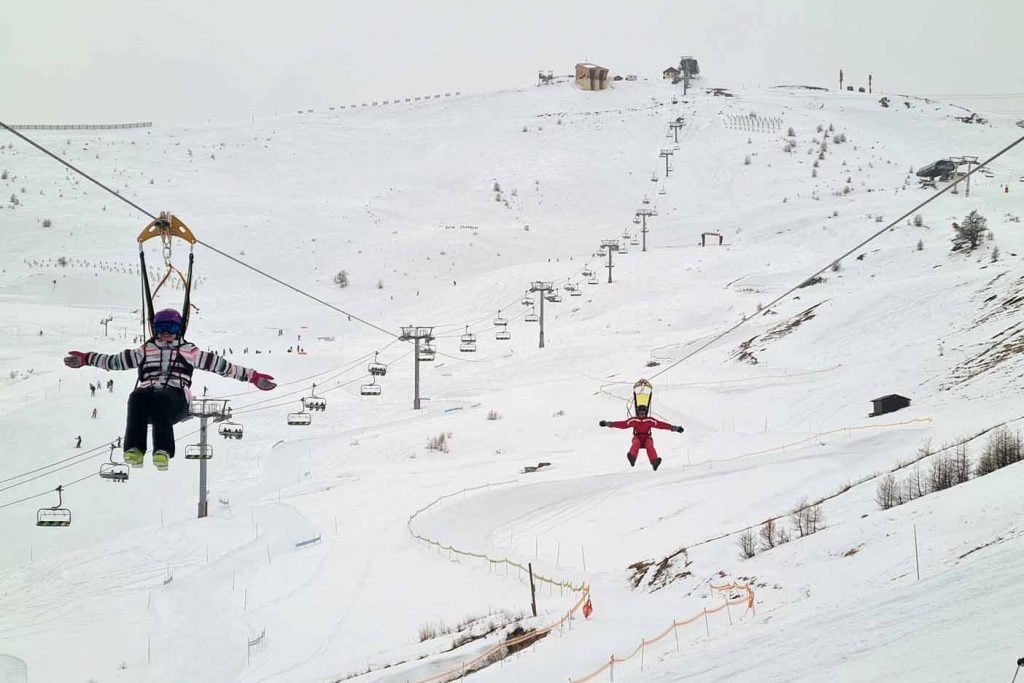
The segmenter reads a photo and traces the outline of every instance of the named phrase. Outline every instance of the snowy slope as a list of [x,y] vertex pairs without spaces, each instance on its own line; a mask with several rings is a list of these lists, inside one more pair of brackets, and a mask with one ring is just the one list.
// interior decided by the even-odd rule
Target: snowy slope
[[[150,211],[173,209],[207,243],[341,308],[351,320],[198,246],[191,340],[279,378],[280,389],[268,394],[201,373],[194,386],[231,399],[246,438],[213,444],[209,519],[195,520],[195,465],[178,457],[168,473],[135,469],[124,486],[91,478],[121,429],[130,375],[114,375],[115,391],[89,396],[87,384],[110,376],[59,364],[67,348],[112,352],[131,345],[139,329],[135,237],[148,219],[10,135],[0,153],[0,198],[18,197],[0,211],[8,248],[0,265],[0,431],[0,520],[7,542],[0,558],[0,652],[26,661],[31,680],[219,681],[419,680],[453,667],[497,641],[497,633],[449,652],[452,635],[419,642],[425,625],[508,619],[529,610],[529,590],[520,574],[417,542],[410,531],[465,551],[527,563],[546,576],[591,587],[596,612],[472,677],[498,681],[578,679],[678,620],[721,604],[710,582],[753,581],[757,613],[734,612],[672,638],[615,670],[628,680],[936,680],[986,680],[1005,674],[1016,654],[1005,636],[1020,616],[1010,589],[1022,579],[1011,558],[1021,542],[1013,512],[1021,474],[1013,468],[881,513],[870,481],[827,503],[825,531],[741,561],[734,536],[689,549],[676,581],[633,589],[629,566],[758,522],[910,458],[926,438],[940,444],[1020,416],[1019,295],[1024,157],[1016,149],[973,178],[970,197],[945,195],[921,210],[922,227],[902,222],[766,313],[757,310],[926,198],[907,171],[949,154],[988,155],[1020,136],[1011,120],[992,115],[989,126],[959,124],[955,107],[899,97],[885,110],[871,96],[788,89],[682,96],[666,83],[626,83],[600,94],[553,86],[382,109],[347,110],[204,128],[92,133],[35,133],[33,137]],[[653,375],[655,413],[687,431],[655,434],[663,468],[626,464],[627,433],[597,429],[597,420],[621,417],[633,380]],[[621,237],[645,195],[656,208],[646,251],[616,256],[612,286],[594,253],[600,240]],[[413,413],[410,347],[359,319],[396,333],[401,325],[436,325],[439,358],[421,367],[425,409]],[[546,305],[545,349],[519,300],[533,280],[578,281],[585,295]],[[995,239],[973,256],[949,253],[950,225],[973,208],[987,216]],[[64,493],[75,520],[67,530],[33,527],[35,508],[57,502],[47,490],[82,478]],[[535,626],[554,622],[578,595],[542,584]],[[284,424],[314,383],[330,405],[307,429]],[[381,398],[358,397],[374,350],[389,367]],[[869,419],[870,399],[890,392],[912,397],[910,408]],[[666,123],[684,120],[668,180],[658,150],[673,147]],[[747,324],[683,363],[671,364],[746,316]],[[467,328],[480,336],[477,354],[459,354],[457,341]],[[492,318],[508,317],[511,342],[496,342]],[[921,582],[913,567],[912,525],[920,533]],[[179,448],[196,440],[194,421],[178,426]],[[424,448],[438,434],[450,434],[450,453]],[[721,232],[724,246],[698,247],[703,231]],[[763,338],[809,310],[800,325],[776,339]],[[421,511],[441,495],[486,485]],[[811,177],[825,126],[829,148]],[[352,284],[341,290],[331,280],[344,268]],[[600,285],[585,284],[584,267],[596,268]],[[751,114],[781,126],[752,129]],[[790,126],[796,132],[793,153],[783,152]]]

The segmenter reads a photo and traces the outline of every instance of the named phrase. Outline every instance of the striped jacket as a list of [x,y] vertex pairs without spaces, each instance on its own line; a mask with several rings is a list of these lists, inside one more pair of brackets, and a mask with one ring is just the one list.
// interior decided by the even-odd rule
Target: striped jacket
[[139,377],[138,386],[168,386],[182,389],[188,396],[194,369],[200,369],[245,382],[251,381],[254,370],[233,364],[219,355],[203,351],[190,342],[183,340],[168,342],[151,339],[138,348],[125,350],[116,354],[88,353],[87,365],[114,371],[137,369]]

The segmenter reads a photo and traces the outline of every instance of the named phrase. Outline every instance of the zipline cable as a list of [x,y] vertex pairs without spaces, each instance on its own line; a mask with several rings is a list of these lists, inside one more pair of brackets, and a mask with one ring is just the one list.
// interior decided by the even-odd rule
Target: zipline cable
[[[1024,136],[1021,136],[978,165],[968,173],[956,180],[952,181],[946,186],[884,227],[862,241],[786,291],[764,306],[761,312],[768,310],[797,290],[806,282],[821,274],[856,251],[894,227],[898,224],[954,187],[960,182],[967,179],[972,175],[1024,141]],[[677,366],[715,343],[745,324],[756,316],[751,316],[742,320],[709,340],[681,358],[650,376],[652,379]]]

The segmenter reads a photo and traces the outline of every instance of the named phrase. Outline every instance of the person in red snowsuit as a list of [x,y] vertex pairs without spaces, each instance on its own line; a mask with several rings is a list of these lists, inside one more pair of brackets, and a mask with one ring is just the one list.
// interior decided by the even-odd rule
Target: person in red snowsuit
[[651,465],[656,472],[662,461],[655,449],[651,429],[658,429],[669,430],[682,433],[685,429],[681,426],[675,426],[663,421],[648,416],[647,406],[641,405],[636,407],[637,415],[621,421],[612,421],[600,420],[599,426],[622,429],[633,428],[633,434],[632,444],[627,454],[627,458],[631,466],[634,466],[640,449],[645,448]]

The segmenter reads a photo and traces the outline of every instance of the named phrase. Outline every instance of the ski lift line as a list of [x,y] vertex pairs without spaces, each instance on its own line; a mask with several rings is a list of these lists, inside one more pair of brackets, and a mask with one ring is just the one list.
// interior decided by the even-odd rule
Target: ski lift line
[[[827,264],[786,291],[764,306],[762,310],[768,310],[800,288],[807,281],[816,277],[880,236],[897,226],[903,221],[950,190],[959,183],[988,165],[1024,141],[1023,135],[1007,145],[987,159],[981,162],[971,171],[955,180],[949,182],[946,186],[839,256],[830,260]],[[687,354],[652,375],[652,379],[672,369],[720,340],[757,316],[751,316],[740,321]]]
[[[52,494],[55,490],[51,488],[43,492],[36,494],[14,501],[2,504],[0,504],[0,509],[12,506],[36,498]],[[60,484],[64,489],[93,477],[99,477],[98,471],[93,473],[72,481],[66,484]]]
[[151,219],[155,220],[157,217],[117,192],[47,149],[0,120],[0,126],[24,141],[65,166],[131,206]]
[[[111,441],[100,446],[94,447],[68,457],[40,467],[0,480],[0,485],[58,465],[74,459],[83,459],[81,461],[102,455],[105,451],[115,441]],[[6,488],[1,490],[8,490]]]

